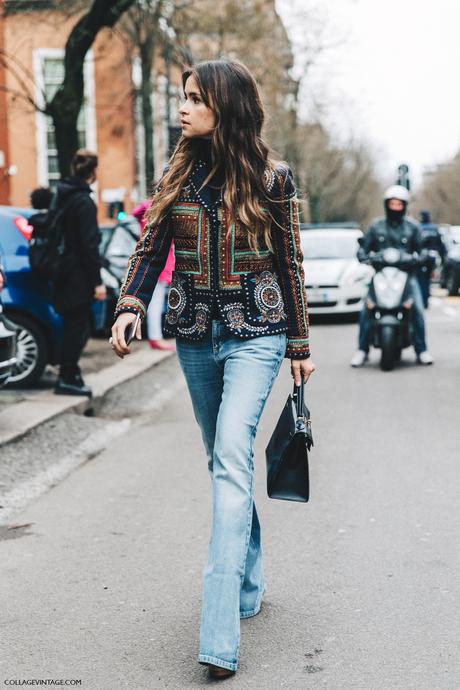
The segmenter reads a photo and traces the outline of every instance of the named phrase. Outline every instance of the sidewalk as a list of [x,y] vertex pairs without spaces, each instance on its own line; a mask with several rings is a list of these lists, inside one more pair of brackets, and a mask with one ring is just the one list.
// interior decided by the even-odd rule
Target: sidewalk
[[145,343],[134,343],[132,355],[121,360],[115,357],[105,340],[91,339],[81,359],[81,365],[85,380],[93,390],[93,398],[54,395],[53,390],[56,372],[49,366],[37,388],[28,390],[12,389],[1,390],[0,417],[0,446],[18,439],[37,426],[55,417],[67,412],[76,412],[82,414],[95,414],[108,391],[149,369],[171,355],[171,352],[153,350]]
[[[32,387],[24,389],[12,387],[8,387],[0,389],[0,412],[8,406],[27,400],[35,398],[42,392],[53,388],[58,374],[58,366],[47,365],[40,381]],[[88,342],[79,362],[84,376],[97,372],[114,364],[117,360],[110,349],[106,338],[91,338]],[[147,347],[146,343],[141,343],[136,349]]]

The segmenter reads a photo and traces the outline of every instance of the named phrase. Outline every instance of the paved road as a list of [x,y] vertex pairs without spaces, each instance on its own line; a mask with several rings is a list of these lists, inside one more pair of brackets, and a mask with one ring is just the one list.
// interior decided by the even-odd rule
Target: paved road
[[[460,313],[457,301],[438,300],[429,312],[429,340],[437,364],[429,369],[414,366],[409,352],[398,371],[383,374],[375,363],[355,372],[347,365],[355,343],[356,325],[322,323],[313,327],[313,345],[318,371],[308,390],[317,444],[311,456],[312,500],[305,506],[266,499],[263,450],[291,383],[286,362],[261,423],[256,456],[256,492],[264,534],[268,591],[261,615],[243,622],[240,672],[224,686],[237,689],[342,690],[459,690],[460,675],[458,603],[460,599],[460,495],[458,390],[460,367]],[[162,412],[139,413],[148,390],[136,383],[127,396],[135,421],[127,434],[34,503],[16,519],[31,526],[4,531],[0,550],[3,605],[0,678],[81,678],[84,690],[174,690],[207,687],[206,671],[196,663],[201,569],[208,537],[210,494],[201,443],[184,389]],[[125,400],[108,402],[106,415],[123,417]]]

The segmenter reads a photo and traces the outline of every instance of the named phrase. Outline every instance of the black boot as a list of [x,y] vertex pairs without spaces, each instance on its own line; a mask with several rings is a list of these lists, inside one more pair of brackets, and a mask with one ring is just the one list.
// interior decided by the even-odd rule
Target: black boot
[[71,377],[64,377],[61,375],[58,379],[54,391],[55,394],[64,395],[71,395],[92,397],[92,389],[85,384],[80,374],[76,374]]

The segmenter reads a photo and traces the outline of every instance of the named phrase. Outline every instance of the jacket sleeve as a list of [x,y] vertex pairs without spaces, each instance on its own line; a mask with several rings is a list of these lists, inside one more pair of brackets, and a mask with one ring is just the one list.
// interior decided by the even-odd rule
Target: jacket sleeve
[[366,232],[359,240],[359,248],[357,253],[357,257],[360,262],[364,262],[368,261],[370,252],[378,250],[376,239],[376,229],[375,224],[371,224]]
[[436,248],[439,254],[441,259],[444,260],[446,256],[447,252],[446,246],[445,246],[440,233],[438,229],[436,227],[436,238],[435,242],[436,244]]
[[290,168],[275,171],[277,181],[274,202],[274,222],[272,222],[272,241],[288,322],[287,345],[285,356],[291,359],[305,359],[310,357],[308,312],[303,265],[303,257],[300,240],[299,223],[299,207],[292,173]]
[[165,266],[172,240],[172,233],[168,217],[158,225],[147,225],[136,246],[135,250],[128,263],[128,267],[115,312],[115,319],[120,313],[127,312],[140,313],[142,320],[146,315],[148,306],[159,277]]
[[97,210],[95,204],[89,196],[85,196],[80,204],[75,205],[74,212],[76,221],[75,224],[78,229],[81,250],[79,258],[89,282],[93,288],[102,283],[100,271],[101,261],[99,251],[100,233],[97,220]]
[[424,253],[423,252],[423,238],[420,226],[418,224],[414,223],[414,251],[418,252],[420,254]]

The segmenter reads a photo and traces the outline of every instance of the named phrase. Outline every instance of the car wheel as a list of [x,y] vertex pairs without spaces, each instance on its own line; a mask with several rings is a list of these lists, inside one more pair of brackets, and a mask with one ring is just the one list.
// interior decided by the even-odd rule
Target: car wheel
[[43,333],[40,327],[32,320],[25,316],[17,314],[7,316],[19,329],[17,339],[17,360],[7,384],[10,387],[15,387],[26,388],[37,382],[40,378],[46,365],[48,357],[47,344]]

